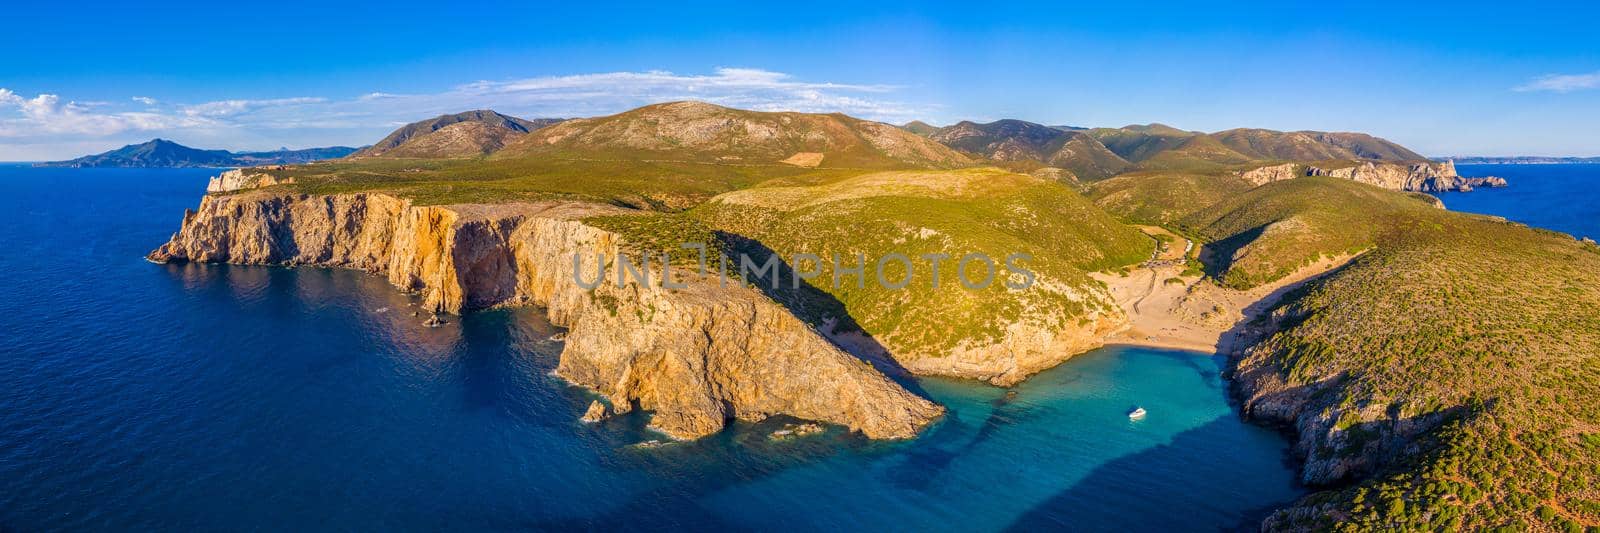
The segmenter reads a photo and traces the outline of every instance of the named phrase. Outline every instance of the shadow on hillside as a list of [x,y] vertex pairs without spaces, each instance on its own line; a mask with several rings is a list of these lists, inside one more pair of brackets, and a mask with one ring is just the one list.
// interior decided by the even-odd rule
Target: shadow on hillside
[[[1007,527],[1008,531],[1097,530],[1150,531],[1186,531],[1212,527],[1232,531],[1257,531],[1261,521],[1275,509],[1293,501],[1303,493],[1288,470],[1287,454],[1275,458],[1286,466],[1274,479],[1257,477],[1265,467],[1239,469],[1239,461],[1261,462],[1260,458],[1229,459],[1226,454],[1239,452],[1228,445],[1239,438],[1241,422],[1226,415],[1172,437],[1172,442],[1115,459],[1096,468],[1076,484],[1031,508]],[[1162,496],[1176,490],[1188,491],[1186,511],[1176,511],[1172,502]],[[1250,507],[1240,508],[1242,502],[1249,502]]]
[[[843,351],[863,360],[915,394],[928,398],[911,373],[890,356],[888,349],[874,339],[850,314],[844,303],[807,280],[794,281],[798,279],[796,268],[779,253],[758,241],[732,233],[718,232],[717,236],[731,255],[728,267],[730,276],[739,273],[739,256],[747,256],[758,268],[766,263],[769,257],[775,258],[775,271],[763,276],[753,276],[749,281],[752,286],[816,329]],[[849,342],[842,342],[841,337],[848,337]],[[773,275],[778,279],[774,288]]]
[[1343,264],[1295,283],[1279,287],[1246,306],[1241,311],[1244,318],[1222,333],[1215,348],[1217,354],[1227,357],[1230,375],[1238,357],[1244,348],[1253,345],[1278,331],[1294,327],[1307,318],[1299,315],[1287,315],[1275,318],[1271,315],[1278,307],[1296,301],[1311,291],[1319,282],[1345,270],[1355,263],[1359,256],[1351,258]]
[[1259,238],[1264,232],[1267,226],[1263,225],[1226,238],[1203,245],[1199,255],[1200,260],[1208,277],[1220,280],[1227,271],[1231,268],[1235,253],[1240,249]]

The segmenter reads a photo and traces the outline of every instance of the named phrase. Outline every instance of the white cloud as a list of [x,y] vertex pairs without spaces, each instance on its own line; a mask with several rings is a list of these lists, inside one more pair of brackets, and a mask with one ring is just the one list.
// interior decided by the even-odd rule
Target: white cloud
[[736,68],[718,68],[708,75],[683,75],[665,71],[619,72],[540,77],[500,81],[480,81],[464,84],[440,93],[404,95],[377,93],[361,98],[362,103],[376,103],[392,109],[425,109],[439,113],[486,107],[521,116],[591,116],[618,112],[647,104],[678,100],[696,100],[749,109],[812,112],[839,112],[878,120],[901,120],[914,116],[920,107],[884,99],[887,95],[902,88],[894,86],[799,81],[789,74],[758,69]]
[[[598,73],[465,83],[439,92],[402,94],[375,91],[341,100],[306,96],[262,99],[229,99],[189,104],[163,101],[151,96],[132,96],[122,111],[67,102],[50,93],[27,98],[0,87],[0,137],[17,141],[12,145],[76,147],[87,139],[137,143],[152,134],[189,140],[200,147],[234,149],[335,144],[361,145],[375,140],[396,126],[441,114],[488,108],[525,118],[599,116],[664,101],[699,100],[733,107],[766,111],[840,112],[863,118],[896,122],[918,117],[931,107],[893,100],[896,86],[801,81],[786,73],[744,68],[719,68],[708,74],[678,74],[662,71]],[[65,156],[55,151],[37,158]]]
[[93,109],[105,105],[91,105],[68,101],[63,103],[57,94],[39,94],[32,98],[25,98],[8,89],[0,88],[0,137],[17,138],[104,136],[130,131],[170,130],[206,126],[204,121],[149,112],[97,112]]
[[1538,77],[1522,85],[1512,88],[1519,92],[1552,92],[1563,93],[1600,88],[1600,72],[1580,74],[1547,75]]
[[194,105],[180,106],[181,111],[187,116],[217,118],[234,116],[266,108],[300,106],[308,104],[316,104],[328,102],[325,98],[311,97],[288,98],[257,100],[228,100],[208,102]]

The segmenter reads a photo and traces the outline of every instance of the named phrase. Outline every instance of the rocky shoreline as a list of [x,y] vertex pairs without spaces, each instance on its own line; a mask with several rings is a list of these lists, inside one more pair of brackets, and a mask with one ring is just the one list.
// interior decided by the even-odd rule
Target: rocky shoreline
[[[565,202],[482,205],[418,206],[385,194],[301,195],[249,190],[238,194],[204,196],[198,209],[186,211],[181,230],[147,257],[153,262],[199,262],[351,268],[384,275],[393,286],[419,294],[426,309],[452,313],[495,306],[536,305],[544,307],[553,323],[569,329],[556,374],[607,396],[614,411],[653,410],[652,426],[674,438],[693,439],[721,431],[731,419],[760,420],[778,414],[841,425],[872,438],[910,438],[943,414],[943,408],[903,388],[865,362],[840,349],[782,307],[752,289],[680,272],[687,287],[671,289],[629,281],[585,290],[572,281],[573,257],[617,256],[622,237],[582,223],[582,217],[619,212],[621,208]],[[603,268],[608,279],[617,280],[614,264]]]
[[1346,179],[1398,191],[1434,193],[1439,192],[1466,192],[1485,187],[1495,188],[1508,186],[1507,180],[1496,176],[1464,177],[1458,174],[1453,162],[1448,161],[1436,163],[1429,162],[1408,164],[1384,162],[1363,161],[1350,166],[1335,167],[1289,163],[1264,166],[1236,172],[1235,175],[1255,186],[1306,176],[1327,176]]

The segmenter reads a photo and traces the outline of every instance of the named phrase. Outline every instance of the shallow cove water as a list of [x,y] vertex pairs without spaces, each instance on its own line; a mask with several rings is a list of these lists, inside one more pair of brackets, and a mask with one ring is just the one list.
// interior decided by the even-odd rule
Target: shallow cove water
[[[1266,511],[1298,497],[1282,436],[1242,422],[1226,400],[1220,357],[1118,346],[1085,354],[1008,391],[968,381],[923,379],[921,390],[950,409],[949,417],[912,442],[870,442],[833,429],[821,436],[774,442],[766,436],[784,421],[745,425],[701,441],[641,450],[630,445],[654,438],[638,415],[592,426],[577,421],[590,395],[549,376],[561,347],[536,308],[472,313],[432,330],[411,314],[413,301],[377,277],[347,270],[149,264],[140,257],[175,232],[184,208],[196,205],[211,170],[92,170],[0,166],[0,323],[0,529],[358,529],[362,530],[647,529],[779,529],[996,530],[1053,527],[1132,530],[1253,528]],[[1142,421],[1125,417],[1136,404],[1150,411]]]

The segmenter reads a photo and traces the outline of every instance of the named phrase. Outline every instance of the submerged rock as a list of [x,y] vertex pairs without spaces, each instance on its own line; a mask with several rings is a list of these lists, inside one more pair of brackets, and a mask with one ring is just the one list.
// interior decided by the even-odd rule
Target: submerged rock
[[770,434],[769,438],[773,440],[786,440],[824,433],[825,429],[821,424],[806,422],[808,423],[788,424]]

